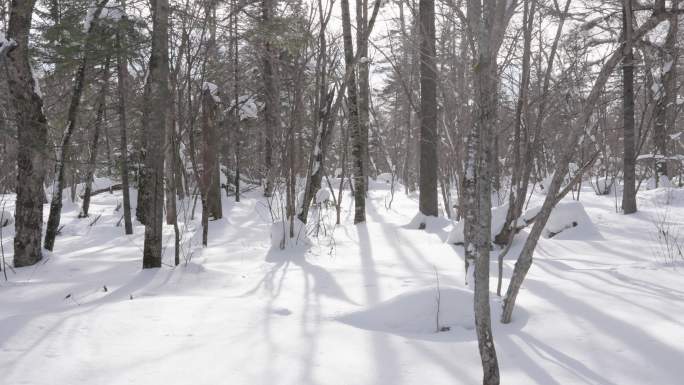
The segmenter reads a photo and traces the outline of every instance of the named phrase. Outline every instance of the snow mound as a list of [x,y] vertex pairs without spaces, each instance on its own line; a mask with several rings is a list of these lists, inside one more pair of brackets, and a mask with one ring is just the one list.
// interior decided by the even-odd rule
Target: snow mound
[[218,103],[222,102],[219,96],[219,89],[217,85],[213,83],[209,82],[204,82],[202,86],[202,91],[205,92],[209,92],[209,93],[214,101],[214,102]]
[[376,176],[376,182],[383,182],[388,184],[392,182],[392,174],[390,173],[382,173]]
[[[442,340],[455,341],[475,340],[473,305],[473,292],[459,287],[449,286],[428,286],[403,293],[362,310],[345,314],[335,317],[336,321],[358,328],[371,331],[390,333],[412,338],[438,341]],[[525,325],[529,317],[525,309],[518,305],[515,310],[513,322],[503,327],[519,328]],[[491,316],[496,326],[501,314],[501,305],[493,299],[490,303]],[[438,299],[439,295],[439,319],[437,319]]]
[[614,181],[615,180],[611,178],[602,177],[597,179],[590,181],[592,187],[596,195],[607,195],[611,193]]
[[658,179],[658,183],[656,183],[656,179],[653,177],[647,179],[646,186],[647,190],[653,190],[659,188],[666,188],[673,187],[672,183],[667,176],[663,175],[661,175]]
[[[494,207],[491,210],[491,239],[493,240],[496,235],[500,233],[504,226],[508,209],[508,203],[500,206]],[[447,242],[453,244],[464,244],[464,221],[462,220],[455,224],[447,239]]]
[[0,227],[5,227],[13,224],[14,222],[14,217],[12,213],[6,210],[4,210],[0,209]]
[[559,202],[551,213],[542,234],[547,238],[574,240],[580,240],[603,239],[599,231],[594,225],[584,209],[582,203],[575,201]]
[[[409,223],[405,228],[412,229],[424,229],[430,231],[436,231],[441,230],[450,225],[450,220],[446,218],[441,216],[437,217],[433,216],[427,216],[419,212]],[[461,232],[462,235],[462,229]]]
[[[340,322],[362,329],[400,334],[426,334],[437,333],[437,300],[438,292],[436,287],[427,287],[401,294],[391,299],[363,310],[343,315],[336,318]],[[472,300],[472,292],[456,287],[441,287],[439,291],[440,298],[439,305],[439,328],[447,328],[454,332],[461,330],[474,330],[474,324]]]
[[315,200],[317,204],[321,204],[330,201],[331,195],[331,193],[329,189],[325,188],[322,188],[317,191],[315,198]]
[[290,238],[290,220],[282,221],[284,220],[278,221],[272,224],[270,229],[271,243],[273,249],[285,249],[297,247],[305,247],[311,244],[310,240],[308,238],[306,230],[306,225],[297,218],[295,218],[294,221],[293,232],[294,236]]

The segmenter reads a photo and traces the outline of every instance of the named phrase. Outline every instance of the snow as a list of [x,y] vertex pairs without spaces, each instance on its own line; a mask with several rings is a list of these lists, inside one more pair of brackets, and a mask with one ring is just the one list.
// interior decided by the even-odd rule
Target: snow
[[43,95],[42,91],[40,87],[39,78],[37,77],[35,72],[33,68],[32,67],[30,68],[33,80],[33,89],[34,93],[42,99]]
[[221,101],[220,97],[218,96],[219,92],[218,86],[216,84],[209,82],[204,82],[202,86],[202,90],[205,91],[209,91],[210,95],[211,94],[212,98],[216,103],[220,103]]
[[[443,338],[450,340],[473,340],[474,321],[472,299],[472,292],[462,287],[450,286],[446,287],[428,286],[428,287],[413,289],[402,293],[388,300],[361,310],[338,316],[336,320],[355,327],[373,331],[396,334],[410,338],[428,338],[437,340]],[[494,306],[492,310],[495,318],[500,312],[498,306]],[[444,334],[437,334],[438,329],[442,329]],[[439,305],[439,320],[436,316]],[[519,324],[522,317],[518,317]]]
[[391,173],[382,173],[378,175],[377,174],[376,181],[379,182],[383,182],[389,184],[392,182],[393,178]]
[[656,46],[661,47],[665,44],[668,31],[669,27],[669,20],[666,19],[661,22],[652,30],[646,35],[648,39],[652,44]]
[[[271,227],[270,237],[271,239],[271,245],[273,249],[283,249],[295,247],[306,247],[311,244],[307,234],[305,224],[295,217],[293,225],[291,225],[290,221],[285,220],[274,222]],[[290,227],[293,227],[293,237],[290,237]]]
[[121,19],[125,17],[125,11],[118,6],[114,0],[110,0],[106,6],[103,9],[99,19],[109,20],[110,21],[117,22],[121,20]]
[[0,209],[0,227],[5,227],[14,224],[14,215],[12,212],[2,209]]
[[599,178],[591,178],[590,181],[595,193],[598,195],[607,195],[612,191],[612,187],[614,183],[613,179],[605,177],[601,177]]
[[[508,209],[508,203],[500,206],[494,207],[491,210],[491,239],[494,239],[495,236],[500,233],[504,226]],[[463,244],[464,240],[464,221],[462,220],[455,224],[447,240],[447,242],[454,244]]]
[[[122,19],[125,15],[124,10],[118,5],[116,0],[109,0],[102,9],[98,18],[98,20],[107,20],[111,21],[116,22]],[[95,14],[97,10],[97,3],[95,2],[100,2],[100,0],[93,0],[86,13],[86,15],[82,23],[83,25],[83,32],[89,32],[91,28],[92,23],[95,19]]]
[[600,234],[585,211],[581,202],[575,201],[561,202],[553,209],[543,230],[543,235],[548,238],[555,237],[559,237],[559,239],[580,239],[589,240],[601,238]]
[[[258,111],[259,107],[255,101],[254,97],[250,95],[243,95],[238,97],[239,108],[239,112],[240,120],[257,119],[258,117]],[[231,109],[236,107],[234,101],[230,107]]]
[[315,203],[318,204],[322,204],[327,202],[330,201],[331,197],[331,191],[326,188],[322,188],[317,191],[317,192],[315,196]]
[[10,38],[8,41],[4,36],[0,35],[0,56],[4,56],[12,47],[16,47],[17,44],[15,40]]
[[[465,282],[463,248],[444,242],[455,225],[446,222],[427,231],[408,227],[419,207],[415,195],[406,196],[399,185],[391,209],[385,208],[386,188],[368,191],[367,223],[353,226],[353,205],[343,204],[342,221],[329,238],[309,237],[309,243],[281,250],[269,236],[282,234],[284,225],[258,213],[265,203],[260,191],[245,192],[239,204],[224,197],[224,219],[210,222],[208,247],[202,249],[199,219],[182,224],[185,246],[181,266],[173,267],[173,227],[163,226],[164,267],[141,271],[144,227],[136,222],[133,235],[125,236],[119,225],[121,192],[94,195],[90,211],[102,217],[91,227],[92,218],[77,219],[78,205],[65,206],[62,219],[64,227],[53,252],[35,266],[9,270],[7,283],[0,277],[0,368],[3,384],[117,385],[122,384],[176,385],[193,384],[363,385],[480,384],[481,370],[472,318],[472,294]],[[498,323],[501,301],[493,292],[491,298],[493,332],[503,383],[551,385],[618,384],[681,384],[684,341],[682,262],[665,263],[655,255],[654,219],[667,202],[673,224],[684,218],[684,190],[673,188],[638,192],[639,212],[627,216],[615,212],[613,196],[596,196],[585,183],[579,203],[566,199],[553,223],[567,223],[566,214],[579,223],[550,238],[541,239],[509,325]],[[517,257],[530,228],[519,232],[503,262],[505,290]],[[3,228],[2,244],[7,262],[13,261],[13,225]],[[450,329],[436,333],[437,277],[440,289],[440,325]],[[546,196],[533,194],[529,207],[538,207]],[[6,210],[13,212],[14,195],[5,195]],[[584,224],[590,224],[597,234],[586,234]],[[492,277],[498,249],[492,251]],[[348,190],[342,200],[353,201]]]

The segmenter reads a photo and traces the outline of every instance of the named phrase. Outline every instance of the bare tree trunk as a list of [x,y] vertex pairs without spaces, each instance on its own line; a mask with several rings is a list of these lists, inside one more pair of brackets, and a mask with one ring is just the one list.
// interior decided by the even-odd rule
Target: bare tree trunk
[[[266,176],[266,185],[264,191],[264,196],[269,197],[273,194],[273,186],[276,173],[273,161],[273,139],[275,135],[280,135],[280,103],[278,66],[276,63],[276,51],[271,42],[269,36],[264,43],[264,51],[262,60],[263,66],[263,73],[265,104],[264,108],[265,118],[265,129],[264,144]],[[273,0],[262,0],[261,8],[262,12],[262,22],[265,28],[269,28],[273,19],[274,7]]]
[[630,214],[637,211],[636,196],[636,180],[635,169],[636,157],[635,153],[636,147],[635,138],[634,105],[634,61],[632,37],[632,9],[631,0],[623,0],[623,29],[624,43],[623,50],[625,51],[623,61],[623,143],[624,147],[623,160],[624,187],[622,201],[623,214]]
[[168,0],[152,0],[153,25],[152,36],[152,48],[147,82],[145,86],[145,102],[142,121],[145,139],[144,157],[145,161],[144,168],[145,187],[143,200],[145,216],[145,238],[143,256],[143,268],[154,268],[161,267],[162,247],[162,230],[164,199],[164,137],[171,119],[169,108],[170,99],[169,78],[168,31],[169,11],[169,5]]
[[167,125],[165,135],[165,143],[163,148],[165,153],[164,176],[165,198],[166,224],[171,225],[176,221],[177,214],[176,211],[176,151],[176,129],[175,106],[171,101],[169,107],[170,110],[171,122]]
[[[535,218],[534,224],[518,257],[503,303],[503,310],[501,318],[501,323],[510,323],[516,299],[525,277],[532,264],[534,251],[543,229],[547,222],[553,208],[559,199],[558,193],[569,168],[569,164],[575,152],[579,140],[589,125],[591,117],[604,87],[612,72],[627,53],[623,50],[619,50],[612,53],[610,57],[606,60],[598,75],[586,100],[581,104],[584,106],[579,116],[573,123],[571,130],[564,142],[566,146],[558,158],[551,183],[547,191],[547,195],[540,211]],[[639,29],[634,31],[633,40],[639,39],[658,25],[667,16],[661,12],[655,12],[649,19],[645,21]]]
[[[369,142],[370,106],[369,67],[368,48],[368,0],[356,0],[356,16],[357,26],[356,30],[357,50],[357,57],[359,57],[358,66],[358,103],[359,129],[362,149],[363,167],[363,175],[367,182],[370,174]],[[364,192],[368,187],[367,183],[364,186]]]
[[125,234],[129,235],[133,233],[130,198],[129,183],[128,148],[127,134],[126,99],[126,79],[128,75],[127,63],[126,46],[123,40],[123,32],[119,28],[116,35],[117,53],[117,76],[118,110],[120,130],[121,174],[123,193],[123,213],[125,230]]
[[332,120],[332,115],[336,114],[339,103],[333,107],[334,90],[328,93],[328,80],[327,75],[328,57],[327,48],[326,29],[332,10],[332,6],[325,12],[321,0],[319,0],[318,5],[321,24],[319,35],[319,54],[317,58],[317,77],[316,81],[318,85],[316,125],[314,144],[309,162],[308,176],[305,188],[305,193],[299,218],[302,222],[306,223],[311,202],[314,198],[316,193],[320,188],[324,171],[327,150],[331,137],[333,121]]
[[101,0],[97,5],[93,14],[93,19],[87,26],[86,35],[86,42],[82,50],[80,63],[74,78],[74,85],[71,99],[67,115],[67,126],[61,142],[58,160],[57,161],[57,178],[52,197],[44,242],[45,249],[52,251],[54,247],[55,239],[57,235],[61,218],[62,200],[64,186],[65,182],[66,162],[70,154],[71,137],[75,129],[83,90],[85,85],[85,74],[89,64],[90,52],[95,41],[94,31],[97,25],[99,17],[104,7],[108,0]]
[[11,1],[7,34],[8,41],[0,44],[0,62],[7,54],[7,73],[12,109],[15,114],[18,136],[16,200],[14,250],[14,267],[20,267],[32,265],[42,260],[41,241],[43,222],[43,181],[45,177],[46,149],[47,145],[47,123],[43,110],[43,103],[36,79],[32,75],[29,59],[29,36],[35,0]]
[[364,162],[364,158],[363,139],[359,122],[357,87],[356,77],[354,67],[355,63],[351,31],[351,23],[348,0],[341,0],[341,7],[343,30],[343,36],[345,60],[346,71],[348,75],[346,80],[347,84],[347,100],[348,116],[351,134],[352,144],[352,159],[353,165],[352,170],[354,177],[355,213],[354,220],[354,224],[365,222],[365,187],[366,183],[363,166]]
[[208,213],[214,219],[218,219],[222,218],[220,175],[218,155],[218,141],[217,126],[219,119],[218,106],[211,89],[204,87],[202,95],[202,136],[203,140],[202,153],[202,185],[206,196],[208,207]]
[[464,226],[464,242],[466,265],[474,262],[474,303],[475,325],[483,371],[483,385],[498,385],[500,380],[498,362],[492,334],[489,298],[489,276],[491,233],[491,170],[493,133],[497,118],[497,96],[499,83],[496,59],[506,28],[516,6],[516,1],[497,1],[483,2],[471,0],[467,5],[469,30],[476,50],[473,69],[474,101],[472,129],[468,136],[466,160],[463,186]]
[[419,11],[420,19],[419,31],[420,39],[420,88],[421,92],[420,161],[420,183],[419,210],[423,215],[432,216],[438,216],[438,197],[437,190],[438,158],[437,107],[436,89],[435,38],[435,21],[434,0],[420,0],[420,7]]
[[667,155],[668,134],[675,132],[675,120],[677,107],[676,100],[677,95],[676,82],[676,71],[678,59],[677,49],[678,17],[676,13],[678,10],[678,2],[672,2],[674,16],[670,16],[668,32],[663,49],[658,51],[661,59],[658,64],[662,66],[662,75],[658,81],[659,86],[653,96],[656,100],[654,111],[653,142],[654,140],[655,167],[656,175],[655,180],[657,185],[659,185],[661,177],[669,177]]
[[106,96],[109,79],[109,69],[110,59],[107,58],[103,69],[102,82],[98,103],[97,115],[94,127],[93,139],[91,144],[89,160],[86,175],[85,190],[83,196],[82,210],[78,217],[84,218],[88,216],[93,181],[96,164],[100,134],[102,125],[108,123],[104,122],[106,103]]
[[240,202],[241,193],[240,189],[241,157],[240,150],[242,143],[241,121],[239,99],[239,66],[238,13],[238,0],[233,0],[232,4],[233,10],[233,20],[234,56],[233,61],[234,91],[235,117],[235,137],[234,141],[235,157],[235,174],[234,178],[235,192],[235,201]]

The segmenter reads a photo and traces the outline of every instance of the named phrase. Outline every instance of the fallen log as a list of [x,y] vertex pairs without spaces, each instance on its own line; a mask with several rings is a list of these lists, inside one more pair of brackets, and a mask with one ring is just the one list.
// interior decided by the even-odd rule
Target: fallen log
[[[107,192],[111,193],[114,191],[122,190],[124,185],[120,184],[115,184],[108,187],[91,191],[91,196],[92,196]],[[82,194],[78,196],[82,199],[84,198],[84,194]]]

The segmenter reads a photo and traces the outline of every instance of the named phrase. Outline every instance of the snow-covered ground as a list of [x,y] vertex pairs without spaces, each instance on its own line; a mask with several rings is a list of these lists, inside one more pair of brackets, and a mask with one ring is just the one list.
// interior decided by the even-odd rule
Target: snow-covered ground
[[[224,219],[210,223],[209,246],[202,250],[195,235],[181,265],[173,268],[173,228],[165,228],[164,268],[141,271],[143,227],[136,225],[134,236],[124,236],[117,204],[121,200],[120,191],[93,196],[90,219],[77,219],[78,207],[70,203],[64,207],[62,235],[57,238],[55,251],[37,265],[8,272],[9,281],[0,280],[0,384],[164,384],[367,385],[479,384],[481,373],[472,318],[472,294],[465,282],[462,248],[445,242],[453,226],[448,220],[430,220],[426,230],[416,230],[417,197],[397,192],[390,210],[387,188],[374,188],[370,193],[367,224],[352,226],[351,198],[345,196],[343,225],[311,239],[311,246],[294,246],[284,252],[272,247],[270,237],[272,222],[257,191],[249,192],[240,203],[224,200]],[[495,339],[504,384],[568,384],[680,385],[684,376],[684,264],[666,262],[655,239],[654,217],[682,222],[684,215],[684,191],[663,189],[639,192],[640,213],[628,216],[616,214],[614,196],[597,197],[588,187],[582,192],[581,202],[590,220],[581,215],[579,224],[540,241],[533,265],[521,291],[512,324],[504,325],[493,319]],[[527,229],[522,231],[505,260],[504,275],[508,279]],[[3,245],[6,257],[11,262],[13,226],[3,228]],[[493,317],[500,313],[498,296],[492,294]],[[496,250],[492,262],[492,291],[496,284]],[[440,319],[435,318],[439,293]],[[182,227],[192,232],[197,222]],[[531,207],[544,196],[534,197]],[[438,326],[449,331],[435,332]]]

